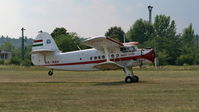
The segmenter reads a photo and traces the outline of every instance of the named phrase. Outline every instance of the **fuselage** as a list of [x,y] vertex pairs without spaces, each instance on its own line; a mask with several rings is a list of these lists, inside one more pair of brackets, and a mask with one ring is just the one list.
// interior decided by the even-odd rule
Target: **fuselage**
[[[80,50],[71,52],[67,52],[63,53],[59,51],[46,54],[32,54],[32,61],[34,65],[42,66],[47,68],[58,69],[73,71],[80,71],[84,70],[86,71],[95,70],[99,70],[93,66],[103,62],[107,62],[105,53],[100,51],[93,48],[93,49]],[[118,49],[118,51],[113,52],[109,52],[109,54],[108,56],[110,60],[122,66],[128,66],[130,67],[139,65],[141,61],[144,62],[149,62],[145,60],[150,60],[151,57],[147,56],[148,54],[152,55],[153,51],[152,49],[148,49],[142,50],[144,49],[138,49],[134,47],[133,49]]]

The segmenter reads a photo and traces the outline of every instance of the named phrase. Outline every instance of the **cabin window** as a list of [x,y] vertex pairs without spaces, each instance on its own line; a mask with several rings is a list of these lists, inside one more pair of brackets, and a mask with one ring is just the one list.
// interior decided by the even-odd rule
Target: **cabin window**
[[91,61],[93,57],[90,57],[90,59]]
[[114,58],[114,54],[111,54],[111,58]]
[[98,59],[101,59],[100,55],[99,57],[98,55]]
[[97,56],[95,56],[94,58],[96,61],[97,57]]
[[117,59],[119,56],[119,54],[116,54]]
[[79,59],[82,60],[82,58]]
[[125,46],[121,48],[120,47],[120,51],[125,52],[133,52],[137,50],[138,49],[134,46]]
[[106,56],[102,55],[102,59],[105,59],[105,57]]

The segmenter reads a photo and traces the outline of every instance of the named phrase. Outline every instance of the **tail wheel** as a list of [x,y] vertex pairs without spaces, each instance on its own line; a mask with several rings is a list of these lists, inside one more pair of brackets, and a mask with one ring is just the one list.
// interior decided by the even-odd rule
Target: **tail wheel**
[[53,74],[53,71],[49,71],[48,74],[50,76],[54,75]]

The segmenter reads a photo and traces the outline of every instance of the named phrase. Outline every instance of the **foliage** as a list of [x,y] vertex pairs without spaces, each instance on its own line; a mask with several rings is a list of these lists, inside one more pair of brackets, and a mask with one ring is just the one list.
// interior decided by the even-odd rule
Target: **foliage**
[[181,55],[177,58],[176,63],[178,65],[182,65],[187,64],[192,65],[193,63],[193,56],[192,56],[188,54],[183,54],[185,55]]
[[109,29],[108,30],[105,34],[105,36],[110,37],[121,42],[125,41],[124,40],[125,33],[124,32],[121,27],[113,26],[115,27],[112,27]]
[[154,31],[153,26],[147,21],[142,20],[144,19],[140,19],[138,20],[132,25],[130,29],[126,34],[128,40],[132,41],[136,41],[140,43],[141,44],[142,44],[150,39],[152,39]]
[[19,57],[13,56],[10,61],[10,64],[20,65],[21,61]]
[[128,39],[131,41],[137,41],[141,43],[142,44],[138,46],[141,47],[148,47],[155,48],[156,52],[158,55],[158,61],[160,65],[182,65],[185,63],[192,65],[193,64],[197,64],[199,61],[198,57],[197,59],[199,50],[197,46],[199,44],[196,40],[196,36],[192,27],[191,23],[187,29],[186,27],[182,34],[176,34],[176,28],[175,21],[170,18],[169,16],[161,15],[157,15],[153,24],[148,24],[150,23],[141,19],[140,19],[135,22],[130,29],[126,34]]
[[192,27],[192,24],[191,24],[186,28],[184,30],[181,38],[182,40],[182,45],[183,43],[182,49],[182,53],[181,53],[182,55],[178,58],[177,63],[179,65],[181,65],[185,63],[192,65],[192,64],[196,64],[197,62],[196,55],[198,55],[198,49],[196,45],[195,46],[196,36],[194,35],[194,31]]
[[81,49],[88,48],[80,44],[80,39],[76,33],[72,32],[73,33],[68,33],[66,29],[62,27],[63,28],[56,28],[51,34],[55,41],[59,49],[63,52],[78,50],[79,50],[79,46]]
[[158,60],[161,64],[162,65],[168,65],[168,61],[169,57],[168,53],[165,51],[161,52],[159,52],[158,55]]
[[[0,38],[0,46],[7,42],[11,43],[14,47],[19,48],[21,48],[21,37],[19,38],[11,38],[7,36],[8,37],[2,36]],[[33,39],[25,37],[25,46],[29,46],[32,45]]]
[[15,48],[10,42],[6,42],[0,46],[0,49],[8,51],[14,51],[15,49]]
[[27,65],[31,65],[30,57],[31,55],[31,46],[26,47],[25,50],[25,60],[26,64],[23,64],[24,63],[21,59],[21,49],[15,47],[9,42],[5,42],[4,44],[0,46],[0,49],[8,51],[12,53],[12,58],[9,60],[2,60],[0,63],[1,64],[10,64],[21,65],[19,64],[24,65],[26,66]]
[[193,27],[192,29],[192,24],[190,24],[189,27],[184,29],[182,36],[182,41],[184,45],[184,46],[188,47],[194,44],[195,37]]
[[[128,41],[137,41],[140,43],[139,47],[143,48],[150,47],[155,49],[158,56],[158,61],[160,65],[187,65],[199,64],[198,53],[199,55],[198,40],[199,36],[194,34],[194,30],[191,23],[187,28],[185,28],[183,32],[179,34],[176,33],[176,25],[174,20],[172,20],[170,16],[161,15],[157,15],[153,24],[150,24],[149,22],[142,19],[138,19],[130,28],[126,34],[121,27],[115,26],[109,28],[105,35],[109,37],[113,38],[123,43],[123,36],[126,35]],[[12,52],[12,60],[0,60],[0,64],[12,64],[28,66],[32,65],[31,60],[31,47],[32,39],[25,38],[25,47],[25,59],[23,62],[21,59],[21,51],[20,47],[21,43],[21,38],[17,39],[10,39],[12,38],[2,36],[0,39],[0,50],[6,50]],[[72,51],[80,49],[78,48],[84,49],[89,48],[79,43],[85,38],[81,38],[74,32],[69,32],[63,27],[60,28],[55,28],[51,34],[58,46],[61,51],[65,52]],[[16,42],[17,44],[19,46],[16,46]]]
[[55,38],[60,35],[67,35],[68,34],[66,29],[63,27],[59,28],[55,28],[51,34],[51,36]]

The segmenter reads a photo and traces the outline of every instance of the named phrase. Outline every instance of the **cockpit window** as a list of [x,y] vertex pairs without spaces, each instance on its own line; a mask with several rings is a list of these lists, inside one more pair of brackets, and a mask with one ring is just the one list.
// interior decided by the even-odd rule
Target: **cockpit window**
[[125,46],[121,48],[120,47],[120,51],[125,52],[132,52],[137,50],[137,47],[133,46]]

